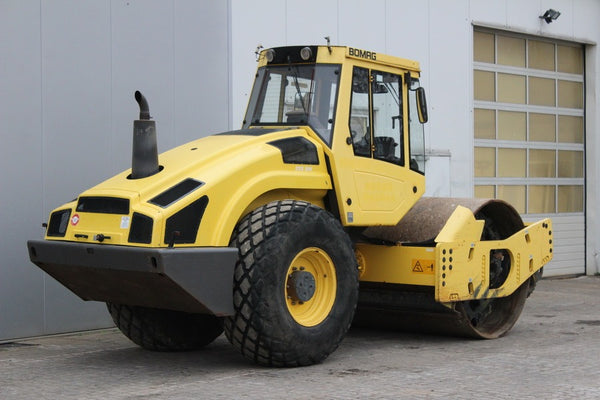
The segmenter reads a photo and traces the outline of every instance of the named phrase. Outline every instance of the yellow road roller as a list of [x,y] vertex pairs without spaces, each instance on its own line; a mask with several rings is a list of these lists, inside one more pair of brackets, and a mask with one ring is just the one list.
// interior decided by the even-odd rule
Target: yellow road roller
[[553,258],[552,226],[549,218],[526,225],[513,207],[503,201],[425,197],[425,159],[423,125],[428,120],[425,93],[419,82],[419,63],[354,47],[328,46],[291,46],[266,49],[259,53],[256,76],[242,128],[203,137],[158,155],[156,127],[145,96],[135,92],[141,115],[133,124],[132,168],[96,185],[50,213],[43,240],[29,240],[27,245],[31,261],[84,300],[104,301],[117,327],[136,344],[151,350],[184,350],[204,347],[223,332],[240,354],[260,365],[290,367],[319,363],[337,348],[353,322],[370,326],[391,325],[408,330],[430,331],[479,338],[496,338],[510,331],[547,263]]

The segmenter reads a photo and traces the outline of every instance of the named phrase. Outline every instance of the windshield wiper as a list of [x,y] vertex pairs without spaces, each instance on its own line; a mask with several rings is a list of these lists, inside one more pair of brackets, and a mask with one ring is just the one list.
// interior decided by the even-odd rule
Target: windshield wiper
[[[289,69],[293,74],[294,84],[297,91],[297,95],[299,96],[302,107],[304,113],[308,118],[308,113],[305,106],[304,101],[304,99],[301,92],[298,80],[298,76],[297,67],[295,67],[295,71],[293,68],[290,61],[289,68]],[[288,60],[289,62],[289,57]]]

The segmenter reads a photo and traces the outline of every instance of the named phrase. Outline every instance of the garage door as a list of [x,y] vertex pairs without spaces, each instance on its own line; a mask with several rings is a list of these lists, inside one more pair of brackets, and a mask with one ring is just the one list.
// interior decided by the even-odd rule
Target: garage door
[[545,270],[545,276],[585,273],[585,200],[584,95],[584,48],[578,44],[475,28],[474,33],[473,61],[474,113],[474,192],[476,197],[487,197],[503,199],[513,204],[526,220],[535,220],[548,215],[553,219],[555,242],[554,259]]

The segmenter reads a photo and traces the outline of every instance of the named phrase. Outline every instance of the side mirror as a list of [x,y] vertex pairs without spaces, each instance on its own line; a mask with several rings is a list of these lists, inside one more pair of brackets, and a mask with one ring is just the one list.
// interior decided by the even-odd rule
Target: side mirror
[[419,120],[421,123],[425,123],[428,121],[427,106],[426,100],[425,91],[422,87],[418,87],[416,90],[416,95],[417,105]]

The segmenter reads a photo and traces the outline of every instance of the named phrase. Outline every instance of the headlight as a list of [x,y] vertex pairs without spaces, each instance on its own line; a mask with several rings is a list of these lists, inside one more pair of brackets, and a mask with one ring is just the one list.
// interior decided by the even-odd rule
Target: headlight
[[64,237],[67,229],[68,222],[70,218],[71,210],[69,209],[64,209],[52,213],[47,230],[47,236],[56,237]]
[[129,234],[128,241],[132,243],[141,243],[150,244],[152,240],[153,220],[149,217],[140,213],[134,212],[132,218],[131,226]]
[[265,51],[265,57],[266,59],[269,63],[273,61],[275,57],[275,52],[273,49],[269,49]]
[[306,61],[310,59],[312,55],[312,52],[310,48],[309,47],[305,47],[300,50],[300,55],[302,59],[302,60]]

